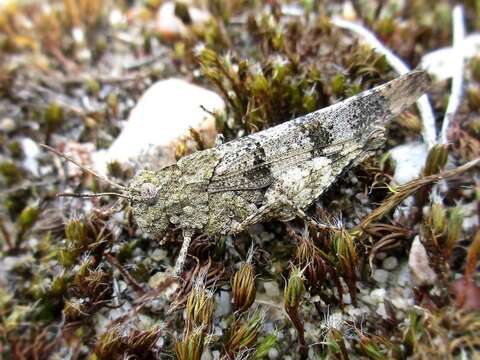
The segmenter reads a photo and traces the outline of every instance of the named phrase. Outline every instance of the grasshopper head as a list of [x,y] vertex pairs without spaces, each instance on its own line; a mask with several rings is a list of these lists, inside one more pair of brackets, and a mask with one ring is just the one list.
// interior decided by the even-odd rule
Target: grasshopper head
[[140,171],[133,179],[128,189],[129,197],[133,211],[134,216],[138,224],[142,230],[155,237],[159,237],[163,235],[168,227],[169,223],[165,206],[165,194],[168,179],[162,171],[158,172],[150,171]]

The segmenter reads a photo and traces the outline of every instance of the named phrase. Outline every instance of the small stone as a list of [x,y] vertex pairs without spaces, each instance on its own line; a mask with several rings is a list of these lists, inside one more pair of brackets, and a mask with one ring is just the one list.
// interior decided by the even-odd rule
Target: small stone
[[154,289],[158,287],[167,277],[165,273],[163,272],[157,272],[149,278],[148,283],[149,286]]
[[356,320],[361,319],[363,319],[368,312],[369,314],[370,310],[365,306],[363,307],[359,307],[347,306],[345,309],[348,315],[352,318]]
[[386,283],[388,279],[390,273],[385,270],[381,269],[376,269],[373,275],[373,278],[376,282],[381,283]]
[[0,131],[5,131],[3,132],[9,133],[14,131],[16,127],[15,122],[12,118],[6,117],[7,118],[3,118],[0,123]]
[[278,350],[274,347],[273,347],[269,349],[268,353],[268,357],[270,360],[274,360],[279,359],[279,354]]
[[173,78],[159,81],[150,87],[142,96],[131,112],[123,130],[107,151],[100,151],[94,154],[94,166],[98,172],[106,174],[107,164],[115,160],[122,162],[132,162],[140,168],[159,169],[165,166],[175,163],[175,155],[176,147],[183,138],[188,137],[191,128],[195,129],[201,136],[205,144],[213,144],[217,135],[214,117],[203,110],[202,106],[209,111],[223,111],[225,104],[221,97],[216,93],[181,79]]
[[401,266],[397,273],[397,282],[396,282],[399,286],[404,287],[410,284],[411,281],[410,270],[407,262],[402,262]]
[[386,270],[394,270],[397,266],[398,265],[398,261],[396,257],[391,256],[386,258],[385,258],[382,263],[382,267]]
[[374,289],[370,294],[371,299],[377,303],[383,303],[384,300],[386,295],[386,290],[382,288],[376,288],[378,289]]
[[388,316],[386,310],[385,305],[384,303],[380,303],[377,308],[376,311],[376,313],[384,318],[388,318]]
[[161,261],[167,259],[167,255],[168,255],[167,251],[162,249],[155,249],[151,255],[150,256],[153,260],[157,261]]
[[383,252],[378,252],[375,256],[376,259],[379,260],[383,260],[387,257],[387,253]]
[[432,268],[430,267],[428,255],[424,246],[421,242],[419,236],[416,236],[412,244],[410,251],[408,263],[414,280],[417,285],[433,285],[437,279],[436,275]]
[[208,348],[204,350],[201,356],[201,360],[212,360],[214,359],[213,355],[209,349]]
[[226,291],[221,291],[215,294],[215,303],[218,305],[215,307],[214,316],[215,318],[219,318],[231,313],[232,309],[231,304],[231,300],[230,293]]
[[[211,17],[211,16],[208,12],[184,3],[179,5],[178,5],[173,1],[167,1],[162,4],[158,10],[156,20],[156,30],[163,39],[172,41],[187,37],[191,34],[193,29],[197,29],[202,28]],[[188,12],[188,16],[191,21],[191,24],[186,24],[181,18],[176,15],[176,6],[181,6]]]
[[333,328],[337,330],[341,330],[342,326],[344,323],[343,313],[339,311],[336,311],[326,316],[325,321],[319,326],[324,329],[328,329],[326,330]]
[[[451,59],[457,57],[458,50],[451,47],[444,47],[433,51],[424,55],[421,61],[420,67],[428,71],[430,75],[432,75],[439,81],[446,80],[452,77],[457,69]],[[460,51],[464,58],[467,60],[477,55],[480,50],[480,33],[474,33],[465,37],[460,44],[461,49]]]
[[371,298],[370,294],[365,294],[367,295],[362,295],[359,297],[361,301],[362,302],[366,304],[373,305],[375,305],[376,304],[374,300]]
[[391,304],[392,302],[393,306],[400,310],[406,311],[407,310],[413,306],[413,301],[401,297],[397,297],[392,299],[391,300]]
[[406,144],[400,145],[390,150],[390,155],[395,162],[394,179],[397,184],[401,185],[418,177],[425,163],[428,152],[426,145],[422,143],[408,143]]
[[[171,276],[169,272],[165,271],[166,272],[158,272],[149,278],[148,283],[149,286],[154,289],[158,287]],[[166,288],[161,294],[161,297],[165,299],[170,300],[172,297],[176,292],[179,286],[178,282],[174,282]]]
[[263,284],[267,297],[272,298],[278,298],[280,295],[280,290],[278,285],[276,282],[272,281],[273,282],[267,282],[263,283]]
[[39,146],[32,139],[28,138],[22,138],[20,141],[24,154],[24,158],[22,162],[22,166],[36,176],[39,176],[39,166],[37,158],[41,152]]

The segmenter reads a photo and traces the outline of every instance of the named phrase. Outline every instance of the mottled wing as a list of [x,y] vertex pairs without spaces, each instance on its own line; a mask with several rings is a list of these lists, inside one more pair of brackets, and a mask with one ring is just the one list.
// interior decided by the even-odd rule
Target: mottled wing
[[328,107],[265,130],[220,146],[216,149],[221,160],[216,166],[208,186],[208,191],[212,192],[238,190],[252,190],[265,188],[274,182],[278,174],[302,162],[318,157],[328,156],[331,163],[337,157],[344,157],[348,156],[342,144],[355,143],[360,147],[367,139],[359,139],[369,136],[368,132],[379,126],[383,126],[388,120],[397,115],[419,97],[428,87],[429,82],[428,75],[423,71],[413,71],[390,82]]
[[342,156],[342,151],[347,143],[354,142],[354,139],[343,141],[333,144],[318,145],[318,143],[297,139],[297,142],[293,144],[290,143],[286,144],[278,139],[270,139],[263,141],[253,141],[248,138],[243,138],[250,141],[245,141],[241,144],[236,144],[237,151],[227,153],[215,171],[213,176],[210,181],[208,188],[208,192],[257,190],[266,188],[272,184],[279,174],[315,157],[324,156],[335,159]]

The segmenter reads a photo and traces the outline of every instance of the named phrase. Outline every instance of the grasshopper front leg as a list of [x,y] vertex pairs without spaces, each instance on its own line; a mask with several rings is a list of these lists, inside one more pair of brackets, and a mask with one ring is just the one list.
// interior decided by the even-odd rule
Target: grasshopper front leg
[[178,278],[183,270],[188,252],[189,247],[193,235],[193,231],[189,230],[184,230],[183,233],[183,241],[181,249],[179,255],[175,264],[174,271],[173,275]]

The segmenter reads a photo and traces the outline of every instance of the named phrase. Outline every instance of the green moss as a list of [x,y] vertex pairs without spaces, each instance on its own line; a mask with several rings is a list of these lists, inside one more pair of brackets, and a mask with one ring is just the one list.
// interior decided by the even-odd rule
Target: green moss
[[7,185],[8,186],[10,186],[20,183],[23,177],[22,171],[18,168],[14,162],[6,161],[0,163],[0,173],[4,179]]
[[55,297],[61,297],[66,293],[70,280],[68,276],[64,273],[62,273],[54,278],[52,282],[50,290],[50,294]]
[[18,220],[18,225],[20,228],[27,229],[31,228],[37,219],[39,214],[39,210],[38,206],[34,205],[24,208],[24,209],[21,213]]
[[[85,82],[85,87],[88,93],[92,95],[96,95],[100,92],[101,88],[101,87],[100,83],[96,80],[92,78],[88,78]],[[59,116],[59,114],[52,114],[55,116]]]
[[345,89],[345,78],[346,77],[341,74],[337,74],[333,79],[331,85],[333,94],[338,97],[340,97],[344,95]]
[[18,141],[11,141],[13,142],[9,142],[7,146],[9,152],[14,159],[18,160],[22,159],[24,155],[23,150],[23,149],[20,142]]
[[44,112],[43,116],[44,124],[45,122],[47,133],[51,133],[59,129],[63,124],[65,120],[63,108],[57,103],[53,103],[48,106]]
[[67,240],[69,241],[72,247],[82,247],[88,245],[90,241],[88,238],[86,226],[82,220],[78,219],[71,219],[66,223],[65,228],[65,232]]
[[278,338],[278,334],[274,332],[274,333],[271,334],[260,340],[255,348],[255,358],[258,359],[263,359],[267,357],[270,350],[271,349],[276,347],[279,341]]
[[447,233],[445,243],[444,245],[449,254],[453,248],[458,242],[460,238],[462,232],[463,218],[463,213],[461,207],[456,207],[450,211],[448,220]]
[[7,212],[11,219],[15,219],[27,205],[29,198],[31,194],[29,190],[20,189],[20,190],[9,193],[5,198],[4,205]]

